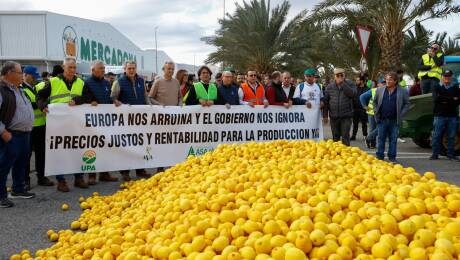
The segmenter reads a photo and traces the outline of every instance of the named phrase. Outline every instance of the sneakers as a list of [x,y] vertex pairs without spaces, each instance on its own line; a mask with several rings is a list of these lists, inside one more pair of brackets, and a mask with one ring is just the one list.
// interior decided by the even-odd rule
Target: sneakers
[[26,179],[25,182],[25,188],[24,186],[25,191],[30,191],[31,189],[30,179]]
[[460,161],[460,158],[458,156],[452,155],[448,155],[447,157],[449,160]]
[[118,181],[118,178],[116,177],[111,176],[110,173],[106,172],[104,172],[99,174],[99,181],[104,182],[114,182]]
[[400,164],[399,161],[398,161],[395,159],[389,159],[389,162],[395,164]]
[[75,177],[74,186],[82,189],[87,189],[89,187],[88,183],[85,182],[83,178],[84,177]]
[[57,185],[57,190],[63,192],[69,192],[70,190],[65,180],[63,181],[59,181]]
[[404,139],[400,138],[398,138],[397,141],[401,143],[406,143],[406,141]]
[[439,158],[439,156],[435,155],[433,155],[429,157],[429,160],[438,160]]
[[366,146],[368,149],[371,149],[371,143],[367,138],[367,137],[364,138]]
[[15,199],[19,198],[24,199],[30,199],[35,197],[35,195],[36,194],[25,191],[23,192],[16,192],[12,191],[9,195],[9,198]]
[[54,182],[52,182],[49,178],[45,177],[38,179],[38,182],[37,182],[39,186],[54,186]]
[[9,208],[14,206],[14,203],[7,198],[3,198],[5,199],[0,199],[0,208]]

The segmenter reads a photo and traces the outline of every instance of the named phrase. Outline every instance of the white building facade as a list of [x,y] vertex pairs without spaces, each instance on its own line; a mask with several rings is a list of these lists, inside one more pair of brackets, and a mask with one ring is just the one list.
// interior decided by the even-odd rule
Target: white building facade
[[[90,63],[95,60],[102,60],[107,66],[112,68],[121,67],[126,60],[136,60],[139,74],[150,80],[154,73],[159,74],[156,70],[157,64],[160,71],[163,63],[172,60],[164,51],[142,50],[110,24],[106,23],[43,11],[0,11],[0,65],[4,62],[10,60],[18,61],[23,65],[32,65],[38,67],[39,71],[51,71],[54,65],[61,64],[65,57],[75,57],[78,64],[78,72],[84,75],[90,74]],[[159,59],[155,58],[156,53]]]

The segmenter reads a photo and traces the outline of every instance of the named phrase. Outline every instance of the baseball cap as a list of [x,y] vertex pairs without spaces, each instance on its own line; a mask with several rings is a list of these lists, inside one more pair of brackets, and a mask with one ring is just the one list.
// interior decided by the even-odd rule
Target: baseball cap
[[345,73],[345,70],[341,68],[335,68],[334,71],[334,75],[340,74],[341,73]]
[[25,66],[23,70],[24,75],[25,74],[29,74],[32,75],[35,79],[39,79],[40,77],[40,76],[37,72],[37,68],[33,66]]
[[454,74],[453,73],[452,71],[447,69],[448,70],[444,70],[442,74],[442,76],[450,77]]
[[314,69],[307,69],[304,71],[304,75],[310,76],[314,76],[316,74],[316,70]]

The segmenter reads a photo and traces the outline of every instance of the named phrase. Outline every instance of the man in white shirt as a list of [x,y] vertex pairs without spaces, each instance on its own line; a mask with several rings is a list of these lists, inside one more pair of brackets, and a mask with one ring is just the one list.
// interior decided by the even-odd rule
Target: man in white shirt
[[317,83],[315,83],[315,69],[307,69],[304,73],[305,82],[302,83],[297,86],[293,97],[294,101],[294,104],[299,105],[306,105],[307,108],[318,107],[322,108],[323,104],[321,100],[323,96],[321,89]]

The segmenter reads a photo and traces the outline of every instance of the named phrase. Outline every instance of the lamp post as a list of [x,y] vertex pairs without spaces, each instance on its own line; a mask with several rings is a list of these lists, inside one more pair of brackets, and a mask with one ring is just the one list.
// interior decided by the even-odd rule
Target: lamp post
[[155,57],[156,71],[157,76],[158,74],[158,51],[157,32],[158,26],[157,26],[154,28],[155,32]]

